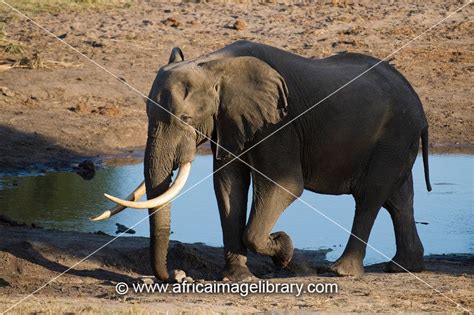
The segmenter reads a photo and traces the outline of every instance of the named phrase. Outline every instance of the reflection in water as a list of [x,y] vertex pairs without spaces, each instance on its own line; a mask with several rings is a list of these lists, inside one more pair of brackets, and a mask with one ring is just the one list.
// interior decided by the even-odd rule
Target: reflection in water
[[[75,173],[51,173],[44,176],[0,177],[0,213],[20,222],[33,223],[49,228],[94,232],[100,230],[113,235],[117,229],[116,222],[135,229],[138,236],[148,236],[147,210],[127,210],[105,222],[92,222],[87,219],[113,205],[102,196],[103,191],[124,198],[143,178],[142,164],[131,165],[112,167],[98,171],[92,181],[85,181]],[[429,157],[433,190],[430,194],[425,188],[421,159],[417,159],[414,171],[415,193],[415,216],[417,221],[430,224],[416,224],[427,253],[474,252],[473,185],[473,157],[468,155],[434,155]],[[312,248],[328,247],[334,250],[328,257],[333,260],[341,254],[348,237],[345,231],[324,217],[322,213],[347,229],[351,228],[354,211],[354,203],[351,196],[329,196],[305,192],[302,198],[319,210],[315,211],[297,200],[288,208],[277,223],[275,230],[283,230],[292,236],[295,246],[299,248]],[[195,188],[177,198],[172,207],[172,238],[184,242],[202,242],[212,245],[222,246],[219,217],[212,186],[212,176]],[[395,251],[394,233],[388,212],[381,210],[370,238],[370,244],[391,258]],[[211,156],[198,156],[194,162],[190,177],[184,191],[212,172]],[[385,261],[386,257],[369,248],[365,262],[369,263]]]

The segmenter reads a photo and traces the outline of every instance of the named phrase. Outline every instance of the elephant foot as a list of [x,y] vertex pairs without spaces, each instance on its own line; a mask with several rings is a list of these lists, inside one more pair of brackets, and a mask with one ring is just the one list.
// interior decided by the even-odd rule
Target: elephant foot
[[339,276],[352,276],[359,277],[364,274],[364,268],[362,263],[362,259],[359,259],[346,256],[346,257],[343,256],[336,261],[330,268],[330,270]]
[[247,266],[243,265],[226,265],[222,273],[222,280],[225,281],[231,281],[236,282],[249,281],[257,279],[249,270]]
[[391,273],[412,272],[422,272],[425,268],[424,264],[423,255],[420,257],[412,258],[415,257],[411,255],[409,256],[401,257],[396,255],[393,259],[386,264],[384,271]]
[[293,255],[293,250],[294,252],[292,241],[290,237],[284,232],[277,232],[270,235],[273,241],[277,243],[279,247],[279,249],[276,255],[272,256],[273,263],[280,268],[285,268],[291,262]]

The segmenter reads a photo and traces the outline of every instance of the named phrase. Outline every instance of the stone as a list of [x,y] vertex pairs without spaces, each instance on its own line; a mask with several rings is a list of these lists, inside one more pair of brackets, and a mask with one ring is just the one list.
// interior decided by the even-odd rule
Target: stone
[[169,26],[173,27],[177,27],[181,25],[181,24],[177,19],[172,17],[168,17],[167,19],[163,20],[162,21],[163,24]]
[[0,87],[0,91],[4,96],[11,97],[15,96],[15,93],[11,90],[8,88],[4,86],[2,87]]
[[139,281],[144,284],[153,284],[155,281],[155,277],[151,276],[143,276],[139,278]]
[[247,25],[246,24],[243,20],[236,20],[233,25],[232,28],[239,31],[241,30],[245,30]]
[[193,283],[194,281],[195,280],[191,277],[188,276],[186,277],[182,280],[188,283]]
[[180,283],[186,278],[186,274],[183,270],[175,269],[177,270],[173,270],[171,275],[171,279],[179,283]]

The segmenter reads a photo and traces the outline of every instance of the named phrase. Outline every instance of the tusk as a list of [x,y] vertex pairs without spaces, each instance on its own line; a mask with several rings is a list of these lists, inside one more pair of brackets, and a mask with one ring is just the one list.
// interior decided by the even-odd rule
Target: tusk
[[[116,214],[117,214],[127,208],[124,206],[118,205],[106,211],[105,211],[101,214],[90,218],[90,220],[95,221],[99,221],[107,219]],[[127,200],[133,201],[137,201],[144,195],[146,191],[145,183],[143,180],[142,182],[127,198]]]
[[122,206],[127,207],[139,209],[143,209],[154,208],[164,205],[171,201],[173,198],[177,196],[184,186],[189,176],[190,171],[191,167],[191,163],[189,162],[180,166],[177,176],[175,180],[171,185],[168,190],[161,195],[155,198],[146,201],[140,202],[125,200],[120,199],[106,194],[103,195],[110,200]]

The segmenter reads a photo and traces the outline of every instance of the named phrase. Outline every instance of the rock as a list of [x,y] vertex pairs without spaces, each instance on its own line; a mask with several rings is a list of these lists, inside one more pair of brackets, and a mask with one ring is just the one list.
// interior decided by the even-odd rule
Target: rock
[[117,229],[116,234],[123,233],[131,234],[135,234],[137,232],[134,230],[129,228],[124,225],[117,223],[116,222]]
[[81,113],[86,113],[90,112],[90,107],[88,104],[81,102],[75,106],[68,107],[67,110],[72,111],[70,112]]
[[83,178],[83,179],[88,180],[94,178],[96,169],[95,164],[93,161],[89,160],[84,160],[76,166],[72,168],[77,172],[75,173]]
[[232,26],[231,28],[232,28],[239,31],[241,30],[245,30],[247,26],[246,23],[242,20],[236,20]]
[[171,279],[179,283],[180,283],[187,277],[185,272],[182,270],[176,269],[172,271]]
[[11,97],[15,96],[15,93],[11,90],[8,88],[4,86],[2,87],[0,87],[0,91],[4,96]]
[[0,224],[8,225],[9,226],[13,226],[26,227],[27,225],[23,223],[19,223],[5,216],[1,215],[0,216]]
[[165,25],[173,27],[177,27],[181,25],[181,24],[176,18],[170,17],[166,19],[161,21],[161,22]]
[[91,160],[85,160],[77,165],[76,173],[82,177],[83,179],[88,180],[92,179],[95,175],[96,169],[94,162]]
[[0,288],[5,287],[11,287],[11,284],[2,278],[0,278]]
[[96,109],[92,110],[91,113],[102,115],[108,117],[116,117],[120,116],[121,112],[118,106],[112,105],[104,105],[106,106],[101,106]]
[[100,48],[104,46],[104,43],[94,40],[88,40],[84,41],[84,42],[94,48]]
[[155,277],[151,276],[143,276],[139,278],[139,282],[140,282],[144,284],[153,284],[155,281]]

